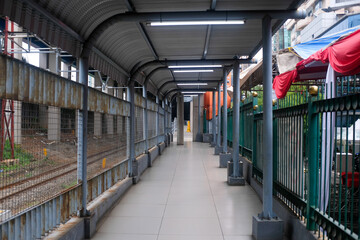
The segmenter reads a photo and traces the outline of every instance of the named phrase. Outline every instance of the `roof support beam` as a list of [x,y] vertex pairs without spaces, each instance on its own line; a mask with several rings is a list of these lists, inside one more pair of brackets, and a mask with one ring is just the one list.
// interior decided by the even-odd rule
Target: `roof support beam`
[[[143,38],[147,44],[151,52],[156,60],[160,58],[159,57],[148,35],[142,23],[136,23],[137,26]],[[136,9],[131,0],[124,0],[125,4],[127,8],[130,12],[136,12]]]
[[172,84],[176,83],[174,84],[183,83],[211,83],[209,84],[214,83],[218,83],[222,80],[175,80],[173,81],[168,81],[162,84],[158,89],[157,95],[159,95],[161,91],[166,85]]
[[178,88],[172,89],[168,91],[164,94],[164,99],[167,98],[170,93],[179,92],[197,92],[201,91],[201,92],[203,91],[204,93],[208,91],[215,91],[218,89],[214,88],[207,88],[201,87],[203,88],[194,88],[180,89]]
[[[207,31],[205,39],[205,43],[204,48],[202,59],[205,59],[207,54],[210,38],[212,27],[211,25],[208,25]],[[211,2],[210,9],[211,11],[215,11],[216,5],[216,0],[212,0]]]
[[[286,22],[287,19],[280,19],[276,21],[272,28],[272,32],[274,33],[278,31],[282,25]],[[249,58],[253,58],[262,47],[263,43],[262,40],[261,40],[252,51],[249,55]],[[288,9],[297,9],[301,4],[305,2],[305,0],[298,1],[296,0],[292,0],[292,2],[289,7]],[[307,17],[305,16],[306,17],[301,17],[303,18]]]
[[206,59],[206,57],[208,50],[210,38],[212,26],[210,25],[208,25],[207,31],[206,35],[204,48],[203,53],[202,59]]
[[[163,60],[165,61],[157,60],[148,62],[141,65],[135,70],[133,70],[131,74],[131,79],[130,77],[129,82],[135,81],[138,75],[139,74],[147,68],[150,67],[161,65],[167,66],[170,65],[222,65],[232,65],[234,61],[234,59],[213,59],[209,60]],[[257,62],[251,59],[238,59],[239,63],[243,64],[248,63],[255,63]]]
[[[85,42],[85,40],[81,35],[74,31],[74,30],[64,23],[59,19],[50,13],[44,8],[36,2],[33,0],[23,0],[23,1],[46,18],[48,19],[61,29],[68,34],[73,37],[81,43]],[[92,50],[102,58],[118,70],[123,73],[127,76],[129,76],[129,74],[120,66],[113,61],[99,50],[93,46]]]
[[212,0],[211,3],[210,9],[213,10],[215,10],[216,6],[217,0]]
[[120,66],[117,64],[111,59],[104,54],[98,49],[94,47],[93,47],[92,51],[96,54],[98,55],[106,61],[115,68],[119,71],[123,73],[124,75],[128,77],[130,76],[129,73]]
[[147,85],[150,79],[157,71],[164,70],[169,70],[167,66],[160,66],[162,67],[158,67],[152,70],[146,77],[143,85],[147,87]]
[[40,5],[33,0],[23,0],[24,2],[32,8],[37,11],[51,21],[60,28],[66,32],[80,42],[84,42],[86,40],[85,39],[71,28],[64,23],[49,12]]

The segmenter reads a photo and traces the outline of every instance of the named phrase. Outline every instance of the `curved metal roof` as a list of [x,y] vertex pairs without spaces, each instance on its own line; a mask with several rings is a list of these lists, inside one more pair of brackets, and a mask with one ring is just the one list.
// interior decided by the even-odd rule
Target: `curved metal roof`
[[[90,65],[115,79],[121,84],[125,85],[133,72],[144,63],[156,60],[227,59],[232,59],[236,56],[248,56],[252,57],[261,46],[261,18],[255,19],[249,18],[244,25],[153,27],[147,26],[144,22],[128,21],[110,21],[99,34],[91,49],[89,60]],[[46,41],[70,53],[75,57],[79,57],[84,43],[98,27],[108,19],[126,13],[124,12],[141,13],[193,12],[216,13],[220,11],[241,11],[260,10],[264,12],[268,10],[294,10],[304,1],[302,0],[207,0],[180,1],[176,0],[64,0],[7,0],[0,3],[0,14],[9,17],[27,30],[36,34]],[[168,70],[160,70],[153,73],[149,80],[148,90],[155,95],[160,87],[161,95],[177,87],[173,80],[221,80],[223,74],[220,68],[211,73],[172,73]],[[148,74],[157,67],[164,66],[164,62],[144,69],[135,80],[143,84]],[[285,20],[273,20],[273,29],[278,28]],[[216,87],[217,83],[211,82],[208,87]],[[164,85],[165,81],[170,83]]]

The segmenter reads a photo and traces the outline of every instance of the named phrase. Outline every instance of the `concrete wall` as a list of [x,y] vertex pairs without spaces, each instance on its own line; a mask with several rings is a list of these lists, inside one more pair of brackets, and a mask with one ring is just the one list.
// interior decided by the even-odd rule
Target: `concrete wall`
[[306,42],[318,37],[325,30],[336,22],[336,15],[333,11],[329,13],[322,13],[317,17],[301,31],[301,42]]
[[156,159],[159,154],[159,150],[158,146],[156,146],[150,149],[148,155],[149,153],[149,158],[152,165],[152,162]]

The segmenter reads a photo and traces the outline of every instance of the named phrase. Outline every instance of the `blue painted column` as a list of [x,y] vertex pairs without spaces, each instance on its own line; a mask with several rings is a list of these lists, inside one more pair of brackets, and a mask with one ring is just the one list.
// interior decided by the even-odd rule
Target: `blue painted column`
[[240,173],[239,158],[239,114],[240,92],[240,87],[239,80],[240,68],[239,63],[236,59],[234,62],[233,69],[233,152],[232,156],[233,162],[233,177],[241,177],[243,173]]
[[273,129],[272,96],[272,39],[271,18],[268,16],[264,16],[262,23],[263,54],[263,122],[264,126],[263,131],[263,143],[265,147],[263,149],[263,157],[264,155],[263,164],[263,207],[262,218],[271,218],[274,216],[272,207],[273,203],[272,193],[273,187]]

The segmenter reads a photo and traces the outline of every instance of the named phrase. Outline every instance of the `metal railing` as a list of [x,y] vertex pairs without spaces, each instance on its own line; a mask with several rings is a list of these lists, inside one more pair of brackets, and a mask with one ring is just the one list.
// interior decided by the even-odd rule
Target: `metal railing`
[[[318,95],[312,96],[305,90],[294,93],[274,104],[273,114],[274,182],[274,195],[288,206],[301,220],[305,221],[308,229],[316,232],[319,238],[326,239],[359,239],[360,220],[359,208],[360,202],[359,179],[360,125],[360,86],[359,76],[339,77],[333,87],[320,80]],[[240,152],[246,157],[253,162],[253,176],[262,183],[263,149],[266,145],[262,138],[262,128],[263,124],[261,107],[256,107],[256,98],[243,103],[240,109]],[[231,144],[231,132],[232,128],[231,115],[232,110],[228,110],[228,140]],[[336,93],[336,97],[330,96],[330,92]],[[250,128],[252,120],[252,134]]]
[[[82,178],[82,169],[86,168],[87,195],[85,201],[89,203],[115,184],[129,176],[130,166],[129,160],[130,152],[130,103],[97,90],[88,88],[88,111],[86,139],[87,143],[87,165],[82,167],[82,143],[79,137],[83,128],[82,121],[82,100],[84,92],[82,85],[49,72],[0,54],[0,71],[3,76],[0,80],[0,85],[5,87],[0,92],[0,105],[3,109],[0,113],[0,147],[0,239],[37,239],[42,237],[83,210],[82,196],[85,184]],[[143,115],[145,111],[144,98],[137,96],[135,100],[135,156],[145,152],[144,121]],[[152,137],[164,136],[164,119],[160,124],[161,133]],[[149,121],[149,129],[155,129],[156,122]],[[157,109],[158,105],[150,104],[149,109]],[[162,109],[162,120],[168,112]]]

